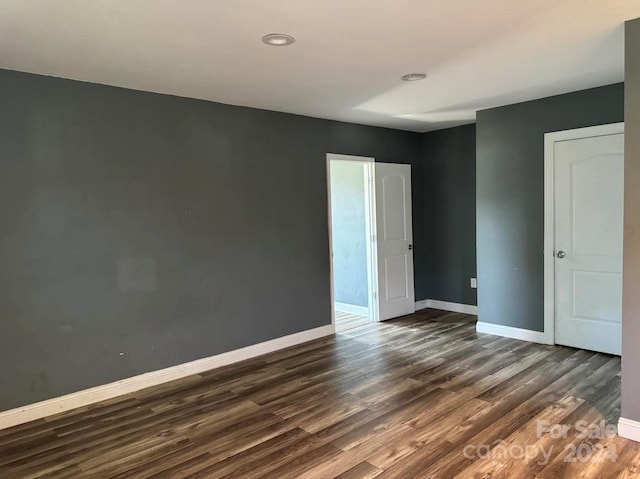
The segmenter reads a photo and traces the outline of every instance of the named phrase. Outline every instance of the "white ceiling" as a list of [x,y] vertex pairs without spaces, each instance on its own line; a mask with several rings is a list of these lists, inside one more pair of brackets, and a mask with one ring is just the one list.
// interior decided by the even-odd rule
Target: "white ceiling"
[[[623,21],[640,16],[639,0],[0,0],[0,67],[112,85],[313,116],[416,131],[426,131],[474,121],[476,110],[623,81]],[[269,47],[260,42],[262,35],[273,32],[293,34],[298,41],[291,47]],[[400,82],[399,77],[408,72],[428,72],[427,80],[413,83]]]

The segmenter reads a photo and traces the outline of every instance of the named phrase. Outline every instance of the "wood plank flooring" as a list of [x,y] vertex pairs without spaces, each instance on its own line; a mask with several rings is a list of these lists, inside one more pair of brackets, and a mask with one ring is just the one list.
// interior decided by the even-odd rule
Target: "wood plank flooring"
[[[640,478],[640,444],[617,437],[581,437],[577,434],[581,419],[587,424],[617,423],[620,404],[620,360],[616,357],[567,348],[538,345],[475,333],[475,316],[426,310],[386,323],[368,323],[336,335],[241,363],[42,420],[0,431],[0,478],[241,478],[245,479],[476,478]],[[558,433],[562,425],[569,427],[566,434]]]
[[339,311],[335,311],[335,325],[337,333],[345,332],[352,329],[367,325],[370,321],[368,317]]

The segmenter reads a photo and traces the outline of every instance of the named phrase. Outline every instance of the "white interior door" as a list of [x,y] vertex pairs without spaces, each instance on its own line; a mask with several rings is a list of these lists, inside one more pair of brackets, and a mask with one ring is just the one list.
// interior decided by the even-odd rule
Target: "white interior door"
[[624,134],[607,135],[556,142],[554,151],[555,177],[555,343],[613,354],[621,354],[622,282],[624,152]]
[[411,198],[411,174],[410,165],[398,164],[375,163],[375,183],[377,246],[378,280],[378,312],[380,321],[397,317],[415,312],[413,261]]

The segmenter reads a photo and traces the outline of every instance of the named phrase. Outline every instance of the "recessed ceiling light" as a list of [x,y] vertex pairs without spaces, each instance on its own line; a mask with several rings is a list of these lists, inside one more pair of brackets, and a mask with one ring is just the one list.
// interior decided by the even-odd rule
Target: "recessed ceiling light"
[[427,77],[427,75],[423,73],[410,73],[401,77],[402,80],[407,82],[423,80]]
[[273,46],[287,46],[292,44],[295,42],[295,38],[293,36],[286,34],[274,33],[266,35],[261,39],[265,44]]

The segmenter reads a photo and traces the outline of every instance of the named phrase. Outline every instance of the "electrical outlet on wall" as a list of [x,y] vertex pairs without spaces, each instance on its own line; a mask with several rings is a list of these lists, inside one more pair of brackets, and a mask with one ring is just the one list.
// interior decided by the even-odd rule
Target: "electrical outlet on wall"
[[472,289],[477,289],[477,279],[475,278],[471,278],[470,280],[470,284]]

